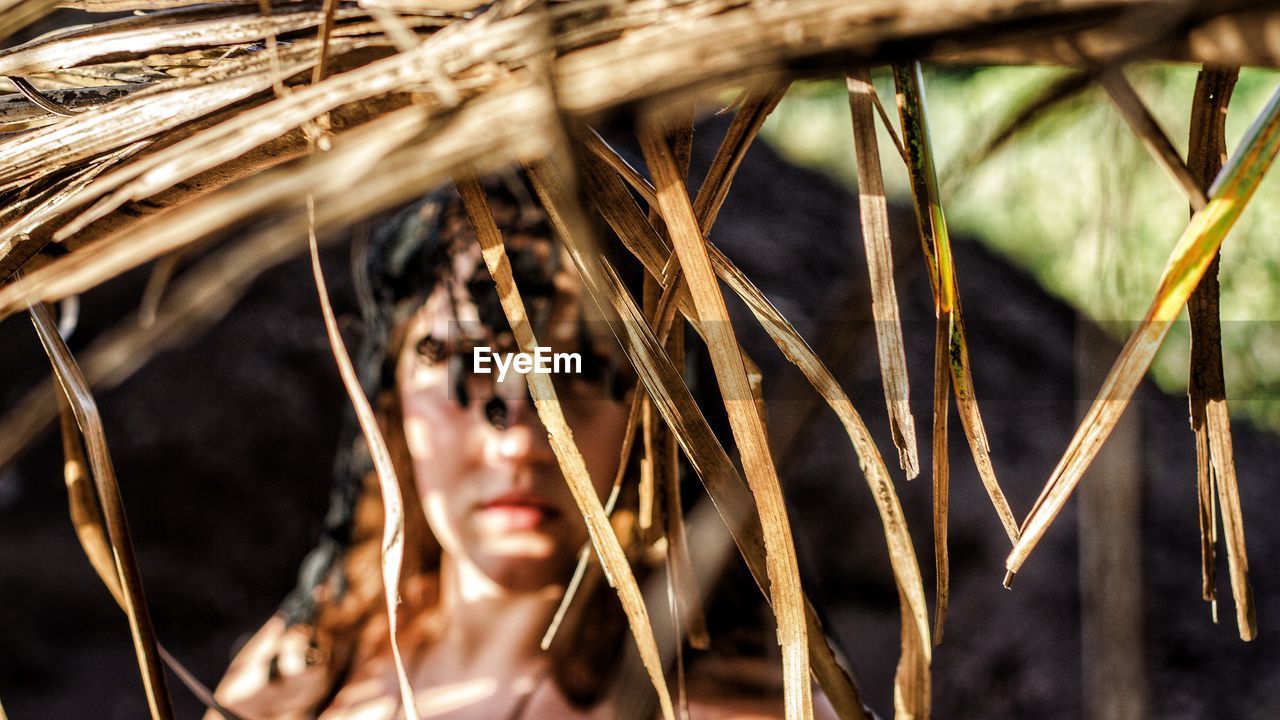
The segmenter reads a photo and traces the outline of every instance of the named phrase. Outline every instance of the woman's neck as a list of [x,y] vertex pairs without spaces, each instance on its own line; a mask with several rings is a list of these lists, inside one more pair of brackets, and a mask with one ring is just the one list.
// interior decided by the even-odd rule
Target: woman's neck
[[500,586],[469,562],[458,562],[446,556],[443,560],[440,575],[440,600],[436,616],[437,630],[436,656],[460,670],[482,668],[487,672],[506,670],[516,674],[546,660],[540,646],[541,638],[553,616],[562,594],[562,588],[553,586],[530,592],[514,592]]

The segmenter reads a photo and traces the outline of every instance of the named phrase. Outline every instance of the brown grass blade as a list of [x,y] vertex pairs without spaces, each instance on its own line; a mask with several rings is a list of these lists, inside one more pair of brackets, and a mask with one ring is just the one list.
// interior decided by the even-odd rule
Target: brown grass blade
[[313,275],[330,345],[344,385],[352,403],[378,477],[384,511],[384,524],[381,548],[381,568],[388,621],[389,638],[400,695],[401,708],[406,720],[420,720],[413,689],[408,679],[398,641],[398,611],[405,531],[403,498],[392,460],[376,418],[346,349],[331,306],[319,258],[319,251],[314,227],[314,199],[308,194],[307,202],[310,221],[309,244]]
[[275,211],[274,218],[253,235],[259,238],[279,233],[298,238],[306,236],[306,222],[296,214],[279,212],[298,208],[300,194],[311,192],[316,195],[318,229],[344,226],[420,195],[446,178],[453,167],[468,163],[483,163],[498,147],[528,158],[544,154],[554,114],[544,90],[515,84],[504,91],[477,98],[452,113],[435,113],[423,108],[409,107],[391,112],[335,139],[333,148],[309,163],[277,168],[210,193],[204,202],[185,204],[159,216],[147,218],[26,275],[23,290],[0,285],[0,318],[13,310],[27,296],[55,299],[79,292],[121,272],[268,210]]
[[[1196,213],[1174,248],[1143,322],[1130,338],[1109,373],[1094,402],[1024,523],[1022,536],[1006,560],[1008,585],[1064,504],[1119,419],[1167,333],[1270,166],[1280,148],[1280,91],[1276,92],[1246,135],[1240,147],[1209,191],[1210,202],[1203,211]],[[1237,512],[1234,508],[1223,512]]]
[[945,215],[942,207],[931,142],[920,66],[919,62],[908,65],[895,65],[893,70],[900,114],[908,156],[913,200],[926,260],[933,283],[936,311],[940,321],[948,325],[948,356],[951,368],[951,381],[962,426],[981,479],[1011,543],[1017,541],[1019,529],[992,467],[988,443],[978,407],[969,368],[968,349]]
[[774,611],[778,621],[778,637],[783,653],[786,715],[789,720],[811,720],[812,712],[807,635],[798,566],[784,501],[761,418],[754,402],[742,359],[693,208],[662,130],[651,126],[640,130],[640,142],[654,179],[660,207],[688,281],[693,301],[705,323],[706,340],[731,426],[765,532],[766,562],[769,568]]
[[[59,409],[60,430],[64,457],[64,479],[67,490],[70,515],[79,542],[94,570],[122,611],[126,611],[126,600],[116,572],[105,523],[95,491],[73,411],[65,396],[55,387]],[[228,720],[240,720],[238,716],[224,708],[215,700],[212,692],[157,640],[156,648],[161,659],[165,664],[206,708]]]
[[946,351],[947,341],[947,326],[939,317],[935,322],[934,376],[932,451],[933,529],[936,595],[934,630],[934,645],[941,643],[949,598],[950,573],[948,543],[949,491],[948,418],[950,393],[948,384],[950,369]]
[[[1238,629],[1244,641],[1256,637],[1256,614],[1247,572],[1248,567],[1226,395],[1221,342],[1218,269],[1220,258],[1215,256],[1188,302],[1191,331],[1191,358],[1188,388],[1191,424],[1196,437],[1198,498],[1202,554],[1202,593],[1210,603],[1216,621],[1215,551],[1216,547],[1216,503],[1222,510]],[[1226,112],[1239,72],[1238,68],[1204,68],[1198,74],[1192,109],[1187,166],[1201,187],[1208,188],[1223,166],[1226,154],[1225,129]],[[1222,502],[1213,502],[1215,488]]]
[[[586,521],[593,544],[611,586],[615,588],[628,618],[632,634],[659,698],[663,716],[667,720],[674,720],[675,715],[653,631],[641,592],[619,541],[604,511],[558,402],[555,388],[548,376],[534,373],[527,376],[528,385],[539,415],[547,429],[566,481]],[[469,175],[456,180],[470,219],[480,241],[485,263],[498,286],[500,299],[519,346],[523,351],[532,353],[538,344],[514,279],[501,235],[493,218],[487,195],[478,181]]]
[[[766,599],[770,598],[763,532],[749,489],[707,423],[679,373],[665,353],[617,275],[594,248],[594,239],[585,230],[585,221],[574,216],[564,188],[551,168],[541,164],[530,167],[530,174],[555,228],[564,240],[590,294],[604,314],[647,391],[662,414],[731,533],[740,552]],[[823,635],[816,613],[806,604],[806,619],[811,637],[825,640],[809,644],[814,673],[842,718],[868,718],[857,688]],[[598,208],[609,207],[597,200]]]
[[789,84],[785,83],[750,91],[744,97],[742,105],[734,117],[694,200],[693,207],[701,232],[705,234],[709,232],[728,193],[734,176],[747,150],[769,115],[785,94]]
[[44,304],[32,304],[28,309],[37,333],[54,370],[55,377],[71,409],[88,453],[89,463],[102,508],[113,557],[114,572],[119,584],[151,717],[155,720],[172,720],[173,713],[162,668],[159,661],[154,633],[134,555],[122,501],[96,402],[77,364],[57,330],[57,326]]
[[1204,191],[1212,180],[1202,184],[1195,178],[1165,132],[1159,125],[1119,67],[1108,67],[1101,71],[1099,79],[1112,101],[1132,130],[1161,165],[1188,199],[1194,213],[1203,209],[1207,201]]
[[[233,45],[263,40],[270,34],[282,34],[314,27],[321,22],[322,14],[315,11],[280,13],[265,17],[255,14],[243,14],[244,8],[231,6],[203,6],[160,11],[148,15],[104,22],[87,28],[72,29],[0,51],[0,75],[26,75],[82,65],[109,58],[124,56],[143,58],[153,50]],[[343,17],[360,17],[364,11],[350,9],[343,11]]]
[[[712,262],[718,276],[740,296],[786,357],[802,371],[806,378],[838,416],[857,453],[882,522],[896,582],[910,602],[912,622],[903,625],[904,641],[928,645],[928,621],[920,573],[901,507],[884,463],[859,415],[835,378],[798,333],[754,285],[713,245],[708,244]],[[623,189],[619,177],[608,173],[607,163],[587,158],[586,177],[596,199],[597,207],[626,246],[652,273],[661,270],[663,254],[670,252],[654,229],[645,223],[643,214]],[[929,652],[911,654],[902,658],[900,668],[904,678],[928,672]],[[837,694],[819,669],[819,663],[834,663],[834,657],[823,643],[811,643],[815,670],[829,696]],[[849,713],[860,713],[860,701],[856,701],[856,690],[851,690],[842,703],[835,703],[844,718]],[[681,309],[690,320],[695,330],[701,331],[701,322],[694,309],[683,303]],[[927,692],[922,698],[905,691],[901,697],[908,698],[918,707],[927,707]],[[751,558],[741,541],[744,557]],[[810,634],[814,638],[814,627],[811,623]]]
[[[0,0],[0,41],[7,38],[55,10],[61,4],[55,0]],[[0,717],[4,712],[0,710]]]
[[[368,100],[403,88],[422,67],[441,67],[455,73],[468,69],[484,55],[516,43],[533,30],[530,18],[516,18],[499,23],[478,26],[484,28],[483,42],[476,41],[475,34],[452,33],[435,35],[412,53],[400,53],[332,77],[326,82],[301,88],[280,99],[242,113],[103,178],[75,199],[75,207],[100,199],[98,203],[58,234],[64,238],[129,201],[149,197],[201,172],[210,170],[341,106]],[[426,93],[416,95],[424,107],[441,107]],[[456,57],[464,47],[469,55]]]
[[861,224],[867,263],[871,279],[872,307],[883,386],[893,440],[898,452],[900,465],[909,480],[920,474],[914,421],[909,404],[909,387],[902,330],[895,285],[887,206],[873,111],[876,93],[869,71],[860,68],[846,76],[853,127]]
[[150,140],[141,140],[106,155],[57,183],[47,193],[42,193],[37,202],[13,213],[19,216],[11,223],[6,223],[0,230],[0,277],[8,277],[47,243],[47,235],[39,232],[42,227],[63,213],[73,197],[100,175],[117,163],[141,151],[150,144]]

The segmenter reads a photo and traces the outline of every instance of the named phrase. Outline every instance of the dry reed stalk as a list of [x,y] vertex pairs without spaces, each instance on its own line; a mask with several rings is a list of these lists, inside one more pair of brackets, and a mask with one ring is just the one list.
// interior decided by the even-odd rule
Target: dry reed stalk
[[52,316],[43,304],[29,305],[29,312],[38,335],[53,368],[55,377],[71,410],[87,451],[98,500],[101,505],[114,566],[113,571],[121,592],[122,606],[127,616],[150,714],[153,720],[172,720],[173,713],[165,679],[158,655],[155,636],[133,550],[127,521],[96,402],[83,375],[58,331]]
[[[548,167],[534,164],[529,172],[555,228],[565,242],[589,293],[605,315],[650,397],[658,408],[732,534],[740,552],[766,598],[770,597],[762,528],[749,489],[707,423],[676,368],[671,363],[617,275],[594,249],[593,241],[581,220],[572,220],[565,188]],[[868,718],[857,689],[826,642],[816,614],[806,600],[805,611],[809,636],[818,640],[809,644],[814,673],[842,718]],[[697,316],[687,316],[697,330]]]
[[865,251],[871,280],[872,308],[883,387],[893,441],[898,450],[900,465],[909,480],[920,474],[914,423],[909,404],[909,387],[901,322],[895,285],[887,206],[873,111],[876,93],[869,71],[860,68],[846,76],[853,128],[860,214]]
[[[390,208],[423,193],[446,178],[450,169],[462,163],[483,163],[498,148],[534,158],[544,154],[551,108],[543,91],[520,86],[481,98],[450,113],[435,113],[413,106],[389,113],[337,139],[333,149],[310,163],[279,168],[211,193],[203,203],[186,203],[160,216],[144,219],[25,276],[23,286],[0,286],[0,317],[10,313],[27,298],[59,297],[77,293],[123,271],[267,211],[298,209],[299,193],[314,192],[317,202],[317,228],[323,231]],[[273,215],[254,235],[282,232],[301,237],[306,231],[306,221],[286,212]],[[423,144],[424,137],[432,137],[434,142]],[[477,145],[477,135],[486,139]]]
[[[959,416],[979,475],[1011,543],[1016,543],[1019,533],[1017,524],[992,467],[989,447],[974,391],[968,356],[968,349],[945,215],[942,207],[929,130],[920,65],[917,61],[909,66],[896,65],[893,70],[905,145],[910,162],[908,167],[915,211],[934,292],[936,321],[946,328],[947,343],[946,358]],[[945,429],[938,430],[936,414],[934,449],[945,449]],[[935,410],[939,407],[937,385],[946,379],[935,376]]]
[[1194,212],[1202,211],[1207,201],[1204,190],[1208,183],[1202,185],[1192,174],[1169,138],[1152,115],[1124,74],[1121,68],[1112,67],[1101,70],[1100,81],[1114,104],[1134,132],[1186,196]]
[[[556,80],[565,110],[580,116],[643,100],[660,100],[711,84],[776,79],[798,69],[814,73],[938,55],[950,62],[985,64],[1048,63],[1075,66],[1094,65],[1142,50],[1146,57],[1274,66],[1280,59],[1280,50],[1264,38],[1262,23],[1276,11],[1258,11],[1206,4],[1191,6],[1171,0],[1072,0],[1052,6],[982,0],[957,5],[927,0],[877,0],[853,4],[839,0],[813,0],[802,3],[736,2],[720,0],[706,3],[646,3],[630,17],[626,3],[612,4],[588,20],[571,18],[582,6],[565,2],[557,19],[567,25],[578,22],[583,28],[562,30]],[[1048,43],[1042,39],[1051,33],[1060,41]],[[1157,21],[1134,22],[1151,16]]]
[[949,364],[945,349],[947,340],[945,324],[936,321],[935,328],[933,375],[934,386],[933,399],[932,467],[931,475],[933,499],[932,510],[932,524],[935,555],[935,574],[936,596],[934,631],[934,644],[940,644],[949,602],[950,572],[948,538],[950,470],[948,451],[948,418],[950,394],[948,390]]
[[403,498],[392,460],[375,415],[352,363],[334,316],[320,262],[314,222],[314,199],[308,194],[307,205],[309,221],[309,244],[312,271],[330,345],[344,386],[351,401],[377,474],[383,508],[383,532],[380,551],[380,561],[388,623],[389,640],[400,697],[401,710],[406,720],[420,720],[413,689],[410,683],[398,641],[398,611],[405,533]]
[[53,11],[61,4],[55,0],[0,0],[0,40],[4,40]]
[[[1202,556],[1202,593],[1216,621],[1215,551],[1217,522],[1215,504],[1222,509],[1222,523],[1227,536],[1228,565],[1239,633],[1246,642],[1256,637],[1256,614],[1248,574],[1248,565],[1225,387],[1221,340],[1218,270],[1220,258],[1216,253],[1188,302],[1192,343],[1188,388],[1191,424],[1196,438],[1198,500]],[[1188,158],[1191,173],[1200,186],[1208,189],[1226,161],[1225,116],[1239,68],[1204,68],[1198,74],[1192,108]],[[1220,502],[1214,503],[1215,489]]]
[[[122,611],[127,612],[126,600],[116,571],[106,525],[93,484],[89,463],[85,456],[73,408],[58,387],[54,388],[59,406],[59,421],[64,460],[64,479],[68,496],[69,513],[79,542],[95,572]],[[212,692],[188,670],[157,639],[156,646],[158,655],[165,664],[206,708],[228,720],[239,720],[238,716],[221,706],[215,699]]]
[[774,611],[778,621],[778,639],[782,647],[786,700],[786,715],[791,720],[812,718],[812,700],[809,688],[809,662],[798,566],[781,489],[770,453],[762,418],[754,404],[747,401],[755,395],[748,384],[744,363],[724,305],[696,217],[668,144],[658,128],[650,125],[640,131],[640,141],[655,182],[660,207],[688,281],[695,306],[706,324],[706,340],[731,426],[763,526]]
[[[674,708],[667,686],[654,634],[641,592],[617,536],[610,524],[560,406],[551,379],[545,374],[532,373],[526,376],[537,411],[547,428],[551,442],[567,483],[582,514],[609,584],[617,591],[642,659],[657,692],[664,720],[675,720]],[[475,176],[462,176],[455,180],[480,243],[485,263],[497,286],[504,312],[509,320],[518,345],[524,352],[533,353],[538,344],[512,273],[502,237],[494,220],[486,192]]]
[[[903,645],[928,644],[927,613],[919,571],[901,507],[884,463],[863,422],[835,378],[798,333],[754,285],[713,245],[708,245],[713,266],[719,278],[739,295],[787,359],[800,369],[808,381],[838,416],[856,452],[881,518],[896,582],[907,603],[911,620],[902,624]],[[627,248],[652,272],[657,272],[670,252],[621,186],[621,180],[604,169],[605,163],[595,166],[588,161],[586,175],[601,212]],[[914,648],[899,661],[899,676],[903,681],[928,673],[929,652],[915,652]],[[899,689],[899,695],[917,707],[928,707],[927,686],[913,681],[914,692],[904,684]],[[686,302],[681,307],[697,332],[701,332],[701,322],[695,310],[689,311]],[[825,678],[822,683],[829,696],[835,694]],[[814,654],[815,669],[820,655]],[[854,705],[836,703],[837,708]],[[917,691],[926,688],[922,698]],[[751,561],[744,547],[743,554]]]
[[[1193,217],[1172,252],[1141,326],[1132,334],[1112,368],[1094,402],[1022,526],[1022,534],[1006,561],[1008,585],[1065,503],[1083,473],[1119,419],[1170,328],[1273,161],[1280,146],[1280,91],[1276,92],[1246,135],[1239,149],[1209,189],[1209,205]],[[1223,511],[1239,517],[1238,506]]]

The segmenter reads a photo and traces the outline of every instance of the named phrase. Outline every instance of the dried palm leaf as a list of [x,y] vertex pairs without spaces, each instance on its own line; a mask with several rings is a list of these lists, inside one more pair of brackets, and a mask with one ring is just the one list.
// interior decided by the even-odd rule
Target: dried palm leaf
[[[72,407],[59,388],[54,388],[58,399],[60,427],[64,459],[64,480],[67,488],[70,516],[79,542],[94,570],[122,611],[127,611],[126,599],[117,574],[107,530],[93,482]],[[240,720],[237,716],[219,704],[209,689],[201,682],[157,640],[156,649],[161,659],[188,689],[212,712],[228,720]]]
[[[1018,527],[992,467],[988,443],[974,392],[968,357],[968,349],[945,216],[942,208],[929,131],[920,66],[919,62],[908,65],[896,65],[893,70],[906,149],[910,160],[909,171],[915,211],[934,292],[937,322],[946,327],[948,365],[960,419],[981,479],[999,518],[1012,543],[1018,541]],[[935,447],[945,447],[945,438],[939,441],[935,415]],[[935,386],[935,409],[938,391]]]
[[[526,377],[539,416],[547,427],[552,447],[562,468],[564,477],[585,520],[594,546],[610,586],[617,590],[642,659],[659,698],[663,719],[674,720],[675,715],[652,628],[644,600],[621,545],[610,524],[560,406],[551,379],[544,374],[532,373]],[[533,353],[538,344],[514,279],[502,237],[492,216],[487,194],[476,179],[464,176],[455,180],[481,245],[485,263],[498,288],[500,300],[519,346],[524,352]]]
[[[584,221],[576,217],[563,186],[551,168],[538,164],[529,169],[557,233],[563,238],[590,295],[598,304],[649,394],[654,401],[731,532],[743,558],[766,598],[770,598],[763,532],[749,489],[705,420],[679,374],[644,321],[642,314],[616,274],[595,249]],[[809,644],[814,673],[842,718],[869,718],[857,689],[825,640],[815,611],[805,602],[807,632],[814,641]],[[688,317],[697,329],[696,316]]]
[[1202,210],[1207,202],[1202,185],[1196,180],[1167,135],[1160,126],[1125,76],[1121,68],[1111,67],[1103,70],[1100,75],[1100,81],[1114,104],[1138,137],[1169,174],[1179,188],[1186,196],[1192,208],[1193,213]]
[[1,0],[0,5],[0,40],[6,39],[31,24],[53,11],[61,4],[55,0]]
[[[1247,573],[1247,561],[1226,394],[1221,343],[1218,270],[1220,258],[1216,253],[1188,301],[1192,343],[1188,388],[1191,424],[1196,438],[1198,499],[1202,554],[1202,592],[1216,620],[1215,552],[1217,522],[1214,504],[1222,509],[1238,628],[1242,639],[1249,640],[1256,636],[1256,615]],[[1207,188],[1222,168],[1226,154],[1225,129],[1226,110],[1239,72],[1238,68],[1205,68],[1198,75],[1192,109],[1187,162],[1196,181]],[[1220,503],[1213,502],[1215,488],[1222,499]]]
[[253,217],[274,213],[256,234],[283,233],[301,238],[307,226],[298,216],[279,212],[299,208],[298,193],[315,192],[318,230],[336,228],[400,204],[429,190],[460,163],[481,163],[499,147],[522,156],[539,157],[546,151],[546,134],[553,118],[547,97],[541,89],[517,86],[500,93],[491,93],[449,113],[433,113],[424,108],[408,107],[388,114],[336,139],[332,150],[305,164],[279,168],[209,194],[203,203],[187,203],[159,216],[143,219],[29,274],[21,286],[0,286],[0,317],[9,313],[28,298],[55,298],[78,293],[116,274]]
[[101,506],[112,553],[114,569],[128,621],[151,717],[155,720],[172,720],[173,714],[163,670],[160,665],[154,632],[134,554],[121,498],[97,405],[85,379],[69,350],[57,331],[57,326],[44,304],[29,305],[29,312],[38,336],[54,370],[55,377],[70,407],[88,453],[89,463]]
[[785,505],[760,414],[755,406],[742,359],[692,205],[662,131],[652,125],[640,131],[640,142],[655,182],[660,209],[669,230],[683,270],[688,277],[690,294],[705,324],[705,338],[732,429],[765,533],[766,560],[769,570],[774,611],[778,621],[778,642],[782,645],[787,720],[812,719],[812,699],[809,687],[809,661],[798,565]]
[[[129,201],[149,197],[195,175],[231,161],[246,152],[307,123],[311,119],[338,108],[368,100],[405,88],[421,73],[436,68],[459,74],[495,50],[516,44],[534,30],[532,18],[517,18],[484,26],[484,42],[476,42],[475,36],[458,33],[444,34],[423,44],[414,53],[401,53],[333,77],[326,82],[305,87],[282,98],[243,113],[115,172],[88,188],[73,201],[73,206],[81,206],[102,197],[102,201],[58,233],[65,238]],[[420,94],[424,107],[438,108]]]
[[900,465],[910,480],[919,474],[914,420],[909,408],[909,387],[901,322],[894,279],[887,206],[880,161],[873,108],[876,94],[869,71],[861,69],[847,75],[848,93],[852,119],[858,181],[860,217],[868,269],[871,277],[872,307],[883,386],[893,441],[898,450]]
[[[347,351],[331,306],[320,260],[313,219],[309,226],[309,242],[312,269],[329,342],[345,388],[352,403],[378,477],[384,515],[381,545],[381,569],[388,623],[389,639],[400,697],[401,709],[406,720],[420,720],[415,695],[408,678],[398,640],[398,606],[400,602],[400,582],[404,550],[405,530],[403,497],[390,454],[374,413]],[[314,219],[314,198],[307,196],[308,217]]]
[[[883,461],[863,422],[838,382],[799,334],[753,284],[713,245],[707,244],[716,274],[741,298],[789,361],[796,365],[840,419],[856,452],[880,514],[896,582],[909,607],[910,622],[905,622],[902,629],[904,645],[928,644],[928,620],[921,579],[902,509]],[[620,180],[605,169],[608,163],[594,164],[588,160],[586,177],[597,199],[597,207],[626,246],[652,272],[657,272],[671,251],[652,227],[646,224],[642,213],[620,185]],[[927,675],[930,654],[913,652],[899,660],[899,679]],[[927,684],[914,683],[915,688],[925,687],[924,697],[900,687],[900,696],[914,708],[928,707]],[[679,306],[697,331],[701,332],[701,320],[690,303],[680,302]],[[832,688],[823,680],[823,687],[832,696]]]
[[[1022,534],[1006,561],[1008,583],[1051,524],[1101,446],[1115,426],[1174,321],[1202,277],[1280,149],[1280,91],[1276,92],[1246,135],[1240,147],[1209,190],[1209,204],[1192,218],[1171,254],[1144,320],[1131,336],[1108,375],[1098,395],[1023,525]],[[1224,509],[1224,515],[1239,517],[1238,506]],[[1243,556],[1237,558],[1241,578],[1247,562]]]
[[[244,7],[208,5],[161,11],[58,32],[19,46],[0,51],[0,76],[27,75],[88,64],[108,58],[143,57],[153,50],[183,48],[202,48],[240,44],[264,40],[270,34],[278,35],[314,27],[322,21],[322,13],[315,11],[317,4],[294,5],[300,11],[274,14],[267,17],[243,14]],[[354,18],[367,14],[357,9],[343,10],[343,17]]]

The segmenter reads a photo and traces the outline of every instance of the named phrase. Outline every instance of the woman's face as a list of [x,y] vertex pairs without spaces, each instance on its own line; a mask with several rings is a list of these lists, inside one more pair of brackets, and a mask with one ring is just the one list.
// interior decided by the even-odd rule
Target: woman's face
[[[527,592],[566,582],[587,532],[524,385],[524,378],[511,369],[501,384],[495,375],[472,375],[467,382],[469,401],[465,407],[456,399],[457,376],[450,372],[450,328],[450,299],[442,286],[412,318],[396,368],[405,434],[426,519],[452,562],[469,564],[506,591]],[[552,375],[559,400],[599,496],[612,484],[625,429],[627,412],[625,404],[613,398],[603,387],[568,375]],[[486,405],[495,394],[506,404],[506,423],[493,424],[486,415]],[[473,359],[468,353],[458,358],[470,368]]]

